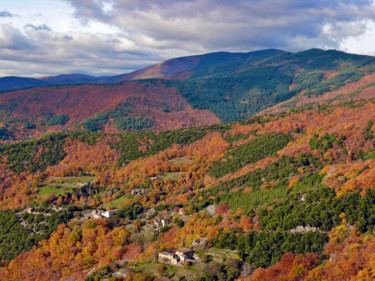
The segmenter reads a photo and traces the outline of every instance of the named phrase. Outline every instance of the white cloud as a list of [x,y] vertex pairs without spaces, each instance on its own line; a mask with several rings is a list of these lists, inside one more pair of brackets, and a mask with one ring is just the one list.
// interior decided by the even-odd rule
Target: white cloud
[[11,50],[17,52],[21,50],[26,50],[30,51],[30,50],[35,48],[35,45],[33,40],[32,40],[26,36],[19,30],[8,24],[2,24],[4,25],[0,25],[0,47],[3,51],[7,50]]
[[32,24],[28,24],[23,27],[26,29],[31,29],[41,31],[52,31],[51,28],[50,28],[46,25],[44,24],[36,26],[37,25]]
[[360,54],[371,55],[375,56],[374,42],[375,38],[375,22],[373,21],[366,20],[361,23],[367,26],[366,27],[365,32],[357,36],[351,36],[346,38],[340,42],[340,48],[345,51],[350,52],[352,52]]
[[0,62],[3,66],[0,75],[20,75],[33,76],[75,72],[81,72],[89,74],[121,74],[170,58],[219,50],[236,51],[248,51],[267,48],[276,48],[292,51],[302,50],[314,47],[343,49],[350,52],[371,53],[375,42],[375,5],[369,0],[272,0],[266,1],[254,0],[98,0],[19,0],[6,1],[0,14]]
[[0,18],[14,17],[13,16],[13,15],[7,11],[0,11]]
[[[111,0],[111,10],[104,11],[104,1],[96,0],[66,0],[76,8],[75,17],[89,21],[93,19],[117,26],[120,30],[130,33],[135,40],[140,40],[139,43],[154,48],[156,53],[162,48],[174,48],[177,42],[193,44],[193,50],[200,49],[208,51],[224,49],[248,51],[257,48],[283,48],[289,50],[297,50],[315,47],[327,46],[333,48],[339,47],[341,41],[348,37],[359,36],[366,32],[366,25],[362,25],[362,19],[375,19],[375,9],[371,1],[337,0],[271,0],[267,1],[253,0],[249,1],[241,0],[228,1],[224,0],[188,0],[182,1],[160,0]],[[185,48],[180,52],[190,51]],[[301,42],[296,46],[293,42]],[[301,37],[308,40],[301,41]]]

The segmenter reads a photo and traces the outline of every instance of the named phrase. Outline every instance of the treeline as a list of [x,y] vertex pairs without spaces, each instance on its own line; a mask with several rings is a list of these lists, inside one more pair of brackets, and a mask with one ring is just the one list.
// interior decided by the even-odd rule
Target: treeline
[[246,263],[253,264],[257,267],[262,267],[266,268],[279,261],[284,254],[288,252],[292,252],[298,254],[305,254],[309,252],[321,254],[324,246],[328,241],[328,237],[320,232],[308,232],[304,234],[298,233],[292,233],[284,231],[276,231],[272,232],[266,231],[250,231],[243,235],[241,234],[241,230],[231,230],[225,233],[221,233],[210,241],[214,246],[226,249],[238,250],[240,256]]
[[[271,164],[264,169],[257,168],[252,174],[251,172],[245,175],[229,181],[221,185],[228,191],[236,187],[241,187],[245,185],[251,187],[255,190],[260,189],[262,185],[266,182],[275,182],[276,185],[285,186],[289,184],[288,181],[289,177],[293,175],[298,175],[298,167],[307,167],[313,164],[317,170],[324,165],[319,161],[320,159],[309,154],[300,154],[297,159],[287,156],[283,155],[280,160]],[[312,174],[309,173],[303,176],[308,177]]]
[[[302,191],[321,186],[323,176],[318,173],[323,166],[319,158],[315,157],[310,154],[300,154],[297,159],[282,155],[279,161],[275,162],[264,169],[258,169],[243,176],[237,178],[217,185],[208,189],[202,189],[195,195],[191,194],[188,198],[188,204],[183,207],[186,214],[192,214],[199,211],[212,204],[222,205],[227,204],[234,213],[239,208],[245,210],[246,214],[250,216],[255,216],[253,209],[261,206],[266,203],[271,203],[277,200],[284,199],[291,194],[299,193]],[[289,189],[289,181],[290,177],[296,177],[297,182]],[[301,176],[298,171],[299,168],[309,169]]]
[[154,125],[153,121],[147,118],[141,116],[139,117],[132,117],[128,115],[133,112],[133,105],[129,103],[119,103],[115,109],[109,111],[104,113],[100,113],[95,116],[88,119],[82,123],[82,127],[86,130],[93,132],[103,130],[104,126],[112,119],[115,123],[116,127],[119,131],[139,131],[150,128]]
[[49,166],[57,165],[66,155],[64,149],[65,139],[67,135],[62,133],[58,134],[51,134],[36,140],[0,146],[0,155],[5,156],[7,160],[6,163],[9,168],[15,172],[20,173],[26,170],[30,171],[31,173],[35,173],[38,171],[44,171]]
[[[65,158],[66,154],[64,147],[66,142],[66,138],[75,139],[93,145],[102,137],[106,135],[100,131],[95,132],[85,131],[75,131],[75,132],[51,134],[35,140],[5,145],[0,146],[0,155],[5,156],[6,164],[9,169],[18,173],[29,171],[33,173],[40,171],[45,171],[47,167],[56,165]],[[144,132],[119,134],[120,140],[113,145],[113,148],[121,151],[121,155],[118,161],[119,166],[141,157],[153,155],[164,150],[174,144],[190,144],[202,138],[206,135],[206,131],[212,129],[213,131],[216,127],[212,128],[205,126],[199,127],[159,132]],[[225,125],[223,128],[228,129]]]
[[126,206],[118,210],[116,216],[120,218],[128,218],[131,220],[132,220],[136,219],[138,215],[142,213],[144,210],[143,206],[139,204],[129,204],[131,205],[126,205]]
[[6,210],[8,211],[0,211],[0,260],[7,262],[9,262],[21,253],[31,250],[33,246],[38,244],[38,242],[49,237],[52,232],[54,232],[59,224],[65,223],[72,218],[72,214],[69,210],[54,211],[49,208],[35,208],[32,210],[38,213],[34,214],[25,212],[20,215],[26,226],[21,225],[20,221],[16,214],[19,209],[14,211]]
[[210,175],[218,178],[235,171],[245,166],[256,162],[268,156],[271,156],[278,151],[286,146],[293,139],[290,135],[282,134],[277,134],[273,133],[259,136],[258,138],[231,150],[226,153],[224,157],[225,161],[222,159],[214,163],[213,167],[210,171]]
[[92,146],[96,144],[99,139],[104,136],[105,136],[105,133],[102,131],[95,132],[87,131],[83,131],[77,131],[69,132],[69,136],[71,139],[75,139],[81,142],[84,142]]
[[262,110],[277,103],[290,98],[289,87],[293,80],[293,75],[291,75],[278,66],[263,66],[244,71],[227,73],[217,78],[198,79],[186,81],[169,81],[165,83],[176,88],[187,100],[192,107],[200,109],[207,109],[211,111],[224,122],[240,120],[251,117]]
[[288,197],[273,204],[272,211],[265,208],[261,209],[256,213],[259,217],[259,222],[263,230],[289,230],[299,226],[307,226],[317,227],[322,230],[328,231],[341,223],[340,214],[345,213],[349,224],[352,225],[357,222],[357,228],[362,232],[373,231],[375,223],[375,192],[371,190],[367,191],[366,195],[362,196],[357,192],[351,192],[337,198],[335,190],[325,187],[314,190],[309,190],[302,194],[290,194]]
[[90,145],[94,145],[100,138],[104,136],[104,132],[74,131],[75,132],[49,134],[39,139],[0,146],[0,155],[6,156],[5,157],[8,168],[18,173],[28,170],[32,173],[36,173],[38,171],[44,171],[49,166],[57,165],[61,161],[63,160],[66,155],[64,148],[66,142],[66,138],[75,139],[79,141],[88,143]]
[[342,134],[340,137],[336,137],[334,134],[330,134],[326,133],[325,135],[319,138],[317,134],[313,134],[315,135],[310,139],[309,144],[309,145],[312,150],[319,149],[324,153],[329,149],[333,147],[334,144],[336,144],[344,150],[343,145],[343,140],[345,140],[345,138]]
[[9,139],[10,136],[8,130],[4,127],[0,127],[0,140],[4,140],[2,141]]
[[[196,128],[191,128],[159,132],[141,132],[121,135],[121,140],[114,145],[114,148],[121,151],[121,155],[118,161],[118,165],[124,165],[131,161],[141,157],[150,156],[164,150],[174,144],[179,144],[183,145],[192,143],[202,138],[206,135],[206,131],[205,127],[198,127]],[[140,147],[144,147],[144,149],[140,149]]]
[[69,120],[69,116],[67,115],[58,115],[54,116],[48,121],[47,126],[51,126],[60,125],[65,125]]

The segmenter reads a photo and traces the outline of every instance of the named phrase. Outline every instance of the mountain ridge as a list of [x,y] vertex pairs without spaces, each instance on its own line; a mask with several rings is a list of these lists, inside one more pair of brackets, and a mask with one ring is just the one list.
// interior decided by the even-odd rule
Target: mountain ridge
[[12,91],[20,89],[27,88],[37,87],[49,85],[49,83],[33,78],[11,76],[0,77],[0,92],[7,91]]
[[[43,78],[48,85],[9,92],[5,92],[0,95],[0,108],[3,114],[0,126],[5,134],[1,140],[16,141],[23,135],[35,136],[55,131],[83,129],[113,131],[124,130],[128,131],[141,130],[162,130],[182,128],[187,126],[231,122],[249,118],[266,110],[270,112],[282,112],[292,107],[296,109],[323,103],[332,104],[364,98],[369,99],[373,97],[372,82],[375,69],[375,57],[355,55],[333,50],[310,49],[302,52],[292,53],[271,49],[245,53],[220,52],[172,59],[123,76],[107,77],[95,77],[77,74]],[[100,83],[110,78],[112,82],[121,80],[116,83]],[[63,99],[72,99],[69,105]],[[170,96],[167,100],[163,92]],[[62,85],[51,85],[56,82]],[[199,121],[199,112],[202,117]],[[126,81],[122,79],[135,79]]]
[[[47,83],[46,85],[80,84],[91,83],[103,84],[110,83],[110,84],[122,82],[130,80],[161,78],[172,76],[197,66],[201,59],[206,60],[205,64],[213,57],[219,58],[219,60],[214,60],[212,64],[216,64],[223,63],[231,57],[237,58],[257,55],[257,54],[275,51],[280,52],[285,52],[274,49],[268,49],[266,50],[262,50],[247,52],[218,52],[197,55],[181,57],[170,59],[129,73],[111,76],[94,76],[78,73],[64,74],[60,74],[52,76],[48,76],[37,78],[32,78],[12,76],[13,79],[19,78],[20,80],[25,79],[30,79],[30,81],[39,80]],[[178,70],[172,69],[174,65],[180,66],[180,63],[184,61],[188,62],[192,60],[198,60],[196,66],[192,61],[189,67],[182,70]],[[7,91],[7,85],[2,86],[0,80],[0,91]],[[31,84],[26,86],[21,86],[18,89],[33,87],[33,85]],[[158,73],[157,68],[165,68],[163,73]],[[17,88],[12,87],[12,91]],[[35,85],[37,88],[39,85]]]

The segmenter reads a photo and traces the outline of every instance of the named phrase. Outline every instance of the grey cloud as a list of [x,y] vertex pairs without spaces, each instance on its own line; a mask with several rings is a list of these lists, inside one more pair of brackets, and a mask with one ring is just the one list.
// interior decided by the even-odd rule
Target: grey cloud
[[118,34],[113,35],[85,32],[56,33],[47,25],[27,24],[22,31],[8,25],[0,25],[0,63],[4,66],[0,72],[0,76],[18,73],[30,76],[31,72],[37,75],[45,75],[74,72],[81,72],[94,75],[122,74],[170,58],[219,50],[234,51],[249,51],[257,49],[272,48],[295,51],[316,47],[329,48],[338,48],[345,38],[361,36],[366,30],[367,26],[364,21],[375,19],[375,6],[368,0],[201,0],[65,0],[75,8],[75,16],[83,22],[98,21],[119,30]]
[[24,50],[31,50],[35,48],[35,42],[31,39],[26,36],[18,29],[8,24],[2,24],[4,25],[0,25],[0,48],[6,50],[17,50],[15,51]]
[[11,17],[13,17],[13,14],[9,13],[11,12],[5,11],[0,11],[0,18]]
[[75,0],[69,1],[71,0],[66,0],[66,1],[71,3],[73,6],[77,8],[77,13],[75,13],[79,16],[82,15],[86,15],[81,19],[88,20],[86,19],[98,18],[102,19],[106,18],[104,10],[103,11],[104,7],[105,0]]
[[[199,49],[208,51],[221,49],[236,50],[251,50],[255,48],[284,48],[288,50],[293,50],[326,46],[333,48],[337,48],[342,40],[349,36],[358,36],[364,33],[366,29],[363,25],[359,28],[361,19],[375,19],[375,10],[370,0],[272,0],[265,1],[257,0],[185,0],[181,1],[169,0],[112,0],[113,9],[109,12],[104,12],[104,4],[107,0],[66,0],[75,7],[77,17],[87,20],[98,20],[118,27],[125,32],[132,34],[133,38],[139,38],[138,44],[155,49],[156,54],[162,48],[175,48],[178,44],[184,49],[180,51],[188,51],[184,45],[188,42],[192,49]],[[306,44],[296,46],[294,42],[304,36]],[[342,27],[354,25],[350,30]],[[332,36],[332,32],[340,33]]]
[[[0,62],[2,66],[0,70],[0,76],[15,75],[34,76],[40,76],[79,72],[94,75],[109,75],[122,74],[158,62],[161,58],[156,58],[153,54],[147,51],[138,49],[128,37],[121,35],[111,35],[76,32],[69,35],[51,32],[36,32],[33,30],[27,29],[25,34],[21,30],[7,25],[0,25]],[[25,46],[29,47],[25,52]]]
[[51,28],[44,24],[40,25],[39,25],[28,24],[23,27],[26,29],[30,29],[38,31],[48,31],[48,32],[52,31]]

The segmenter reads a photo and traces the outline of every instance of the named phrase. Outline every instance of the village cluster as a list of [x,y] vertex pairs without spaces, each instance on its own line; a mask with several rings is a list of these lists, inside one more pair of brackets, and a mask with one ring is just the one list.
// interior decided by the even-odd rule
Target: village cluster
[[[156,255],[159,262],[167,264],[179,266],[186,265],[190,265],[196,263],[199,259],[195,252],[195,249],[201,249],[206,247],[208,243],[208,238],[201,238],[193,241],[191,248],[170,249],[170,250],[161,252]],[[93,210],[87,210],[84,214],[85,219],[92,218],[110,218],[116,216],[118,209],[110,210],[100,210],[97,209]],[[172,220],[170,216],[166,215],[159,215],[153,219],[149,219],[148,222],[153,228],[158,229],[165,227],[171,224]],[[212,205],[207,208],[208,213],[215,215],[215,206]],[[182,208],[178,212],[174,212],[175,215],[183,216]],[[146,214],[151,215],[156,211],[154,209],[150,209]]]

